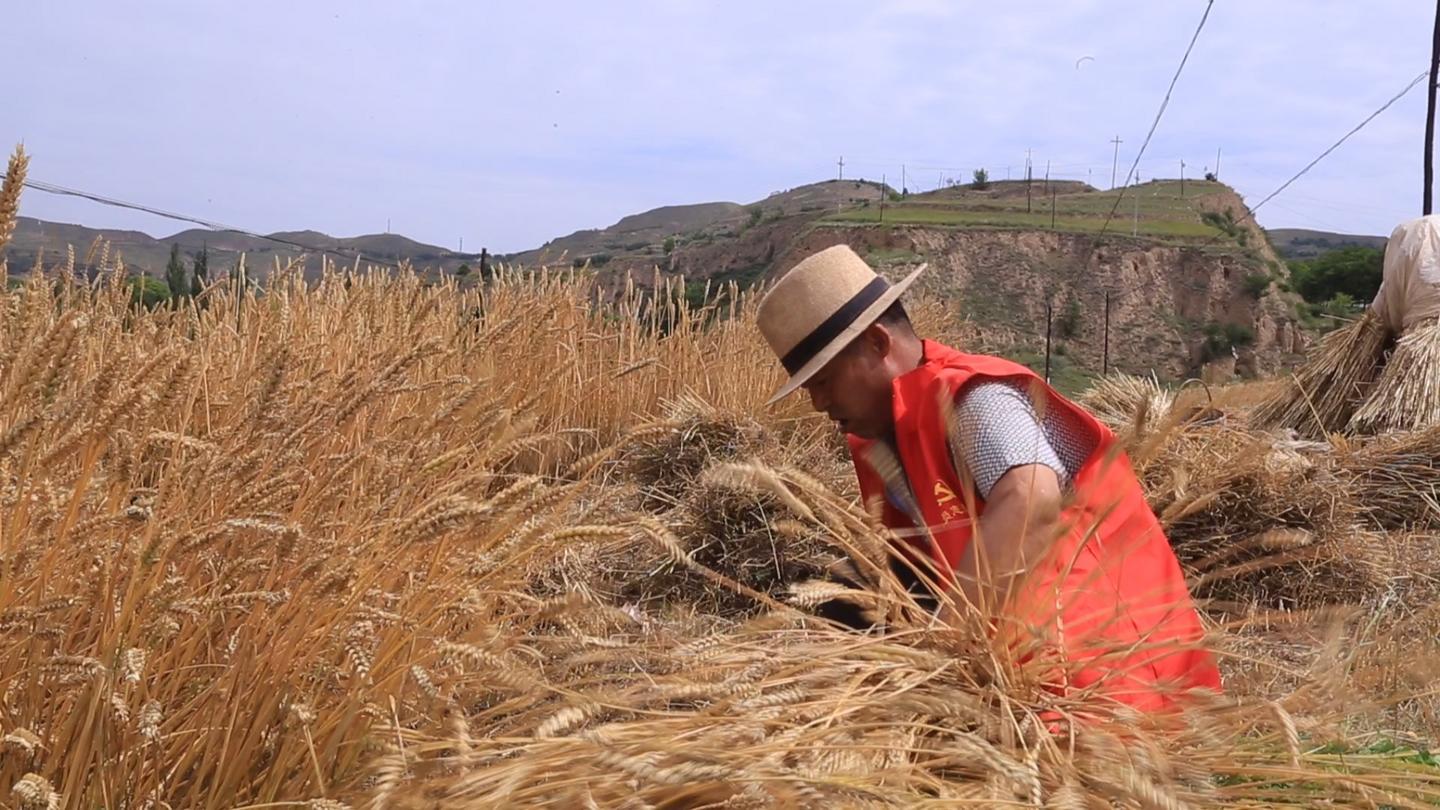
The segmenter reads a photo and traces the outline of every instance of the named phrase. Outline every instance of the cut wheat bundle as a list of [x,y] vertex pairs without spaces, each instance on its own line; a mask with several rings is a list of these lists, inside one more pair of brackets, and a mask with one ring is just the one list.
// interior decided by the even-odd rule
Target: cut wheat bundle
[[1366,397],[1380,372],[1389,335],[1378,315],[1368,308],[1360,319],[1325,336],[1318,347],[1292,377],[1254,411],[1252,420],[1255,425],[1267,428],[1289,428],[1302,435],[1317,438],[1343,430]]
[[1392,529],[1425,528],[1440,525],[1440,425],[1424,431],[1389,435],[1349,448],[1336,463],[1349,479],[1362,513],[1377,527]]
[[1384,370],[1371,388],[1368,396],[1349,421],[1348,432],[1354,434],[1372,434],[1421,430],[1440,424],[1440,320],[1410,328],[1400,339],[1385,363]]
[[1107,426],[1116,431],[1134,430],[1137,434],[1143,434],[1166,419],[1175,401],[1174,393],[1163,388],[1153,374],[1149,377],[1115,373],[1096,380],[1092,387],[1082,394],[1079,401]]

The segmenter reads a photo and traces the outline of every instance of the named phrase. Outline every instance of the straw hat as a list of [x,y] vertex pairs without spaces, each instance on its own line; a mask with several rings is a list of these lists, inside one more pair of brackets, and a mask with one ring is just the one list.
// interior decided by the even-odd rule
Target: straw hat
[[821,369],[893,304],[927,266],[922,265],[903,280],[891,286],[847,245],[836,245],[809,256],[787,272],[763,298],[757,311],[757,326],[791,378],[766,403],[772,403],[792,393]]

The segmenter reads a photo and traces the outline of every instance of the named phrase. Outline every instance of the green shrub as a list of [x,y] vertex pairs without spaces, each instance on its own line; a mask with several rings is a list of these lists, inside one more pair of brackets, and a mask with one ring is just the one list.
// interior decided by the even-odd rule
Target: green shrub
[[662,248],[665,255],[670,255],[673,251],[676,245],[676,238],[672,235],[665,238]]
[[1357,308],[1355,298],[1347,293],[1342,292],[1336,294],[1318,308],[1321,314],[1338,318],[1347,318],[1353,316]]
[[1057,324],[1059,335],[1063,338],[1072,338],[1079,334],[1083,316],[1079,301],[1072,296],[1068,300],[1064,311]]
[[1203,327],[1205,338],[1201,348],[1201,360],[1207,362],[1231,355],[1232,349],[1254,344],[1255,336],[1253,329],[1242,324],[1210,322]]
[[1266,293],[1271,283],[1271,278],[1268,274],[1262,273],[1252,273],[1247,275],[1243,281],[1243,287],[1246,293],[1253,299],[1258,300]]
[[608,263],[612,257],[607,253],[600,253],[585,257],[577,257],[572,260],[572,266],[576,268],[583,267],[587,262],[593,267],[601,267]]
[[1201,219],[1203,223],[1220,231],[1243,247],[1248,245],[1250,233],[1236,221],[1233,211],[1227,208],[1222,212],[1208,211],[1201,214]]

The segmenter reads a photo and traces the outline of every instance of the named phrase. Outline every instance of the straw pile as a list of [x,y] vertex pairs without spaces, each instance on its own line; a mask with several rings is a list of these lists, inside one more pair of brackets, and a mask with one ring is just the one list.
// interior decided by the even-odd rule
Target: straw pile
[[[602,547],[590,545],[571,550],[562,566],[538,572],[544,594],[578,587],[650,611],[682,606],[718,616],[741,617],[766,607],[765,599],[783,596],[792,584],[823,576],[843,555],[835,538],[850,538],[859,524],[856,515],[841,516],[841,505],[821,481],[790,466],[787,474],[760,463],[801,466],[837,483],[851,477],[827,446],[804,437],[785,442],[748,415],[719,409],[689,395],[666,403],[661,418],[638,426],[593,473],[604,481],[592,498],[606,503],[606,513],[620,520],[640,521],[629,539]],[[826,523],[816,524],[816,514],[824,515]]]
[[1113,373],[1097,380],[1080,398],[1079,402],[1112,430],[1137,436],[1143,435],[1166,420],[1175,401],[1174,393],[1162,387],[1154,376],[1147,377],[1118,373]]
[[1192,573],[1192,585],[1198,594],[1229,604],[1256,604],[1271,607],[1308,607],[1358,602],[1382,590],[1392,570],[1369,546],[1374,538],[1356,529],[1360,515],[1349,478],[1323,457],[1288,449],[1268,436],[1225,425],[1192,425],[1176,429],[1159,450],[1160,459],[1143,459],[1140,464],[1151,502],[1181,560]]
[[1349,449],[1336,462],[1353,483],[1359,508],[1370,524],[1378,528],[1399,530],[1440,528],[1440,425],[1420,432],[1387,435]]
[[[1379,802],[1412,807],[1437,795],[1429,777],[1396,778],[1377,757],[1345,759],[1310,743],[1339,733],[1325,710],[1357,699],[1317,679],[1282,700],[1248,705],[1220,702],[1163,730],[1135,713],[1121,712],[1108,722],[1046,720],[1048,711],[1067,717],[1073,705],[1025,684],[1025,673],[995,666],[984,647],[958,654],[967,640],[958,634],[913,634],[880,638],[839,634],[772,614],[705,639],[689,642],[663,626],[615,628],[616,654],[561,637],[534,636],[526,642],[544,653],[548,664],[534,681],[498,684],[491,706],[450,727],[401,729],[378,774],[410,773],[419,784],[387,782],[389,806],[406,808],[522,806],[716,808],[978,806],[1161,808]],[[637,679],[625,671],[597,670],[591,662],[616,657],[621,649],[648,669],[649,678]],[[1310,674],[1353,665],[1352,653],[1334,653],[1300,669]],[[562,677],[576,686],[555,688]]]
[[1300,368],[1266,401],[1253,413],[1253,423],[1262,427],[1292,429],[1302,436],[1319,437],[1344,430],[1367,397],[1380,372],[1389,335],[1374,310],[1368,309],[1360,319],[1325,336]]

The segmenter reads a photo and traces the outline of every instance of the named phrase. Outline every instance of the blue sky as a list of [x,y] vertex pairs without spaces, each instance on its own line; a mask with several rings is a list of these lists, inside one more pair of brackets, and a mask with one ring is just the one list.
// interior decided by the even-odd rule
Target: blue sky
[[[12,70],[0,119],[0,146],[25,141],[35,178],[264,232],[310,228],[344,236],[391,230],[444,246],[508,252],[659,205],[717,200],[754,201],[773,191],[833,176],[843,154],[847,175],[898,181],[903,165],[912,190],[984,165],[994,178],[1021,171],[1027,150],[1055,175],[1109,184],[1113,137],[1120,136],[1121,175],[1135,155],[1205,5],[1203,0],[1098,0],[982,2],[975,0],[571,2],[475,2],[48,0],[6,9],[6,51]],[[1434,11],[1414,0],[1218,0],[1140,168],[1140,178],[1201,173],[1222,149],[1221,177],[1255,203],[1426,69]],[[1420,211],[1424,83],[1260,212],[1261,224],[1382,234]],[[168,235],[183,225],[30,191],[21,205],[26,215]]]

